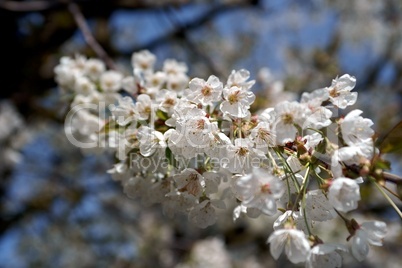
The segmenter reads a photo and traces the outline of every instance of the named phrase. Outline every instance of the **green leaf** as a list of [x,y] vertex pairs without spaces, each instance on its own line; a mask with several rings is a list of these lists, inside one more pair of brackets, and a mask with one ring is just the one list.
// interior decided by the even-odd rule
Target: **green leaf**
[[391,163],[389,161],[382,159],[377,159],[379,160],[375,161],[375,167],[383,170],[391,170]]
[[101,128],[100,133],[109,133],[110,131],[115,129],[119,127],[116,121],[112,120],[108,122]]
[[176,168],[177,162],[172,152],[168,146],[165,151],[165,155],[168,161],[169,165],[170,165]]
[[381,153],[402,153],[402,121],[400,121],[397,125],[392,128],[384,137],[377,142],[377,146],[379,147]]
[[169,118],[167,113],[164,112],[160,110],[157,110],[156,114],[158,118],[159,118],[165,121]]

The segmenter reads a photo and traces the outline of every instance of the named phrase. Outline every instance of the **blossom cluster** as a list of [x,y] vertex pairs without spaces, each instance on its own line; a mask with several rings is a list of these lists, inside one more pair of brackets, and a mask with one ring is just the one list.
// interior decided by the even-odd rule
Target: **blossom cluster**
[[[66,96],[70,96],[73,113],[66,122],[66,133],[80,135],[82,145],[95,144],[84,148],[108,148],[115,153],[117,163],[109,171],[115,180],[120,181],[126,194],[132,198],[139,198],[145,204],[161,203],[165,214],[172,217],[177,213],[187,213],[189,221],[202,228],[215,224],[218,211],[226,209],[229,204],[237,203],[233,211],[234,221],[243,214],[253,218],[263,215],[275,217],[274,230],[268,239],[272,256],[277,259],[284,250],[291,263],[305,262],[307,267],[340,267],[344,254],[350,254],[361,262],[367,255],[370,245],[381,246],[386,233],[386,223],[379,221],[359,222],[347,218],[347,213],[358,208],[360,198],[360,185],[369,181],[380,185],[385,164],[374,145],[373,121],[363,117],[361,110],[352,110],[343,116],[342,111],[356,103],[357,93],[353,91],[357,79],[347,74],[335,78],[329,86],[302,94],[300,101],[283,101],[253,114],[249,110],[256,98],[252,88],[255,82],[247,70],[233,70],[225,81],[213,75],[205,79],[188,77],[186,64],[171,59],[165,60],[161,70],[155,70],[156,56],[146,50],[132,55],[132,71],[127,75],[115,70],[107,70],[101,61],[80,56],[62,58],[55,70],[56,79]],[[347,244],[336,244],[324,241],[315,232],[315,224],[339,217],[345,222]]]

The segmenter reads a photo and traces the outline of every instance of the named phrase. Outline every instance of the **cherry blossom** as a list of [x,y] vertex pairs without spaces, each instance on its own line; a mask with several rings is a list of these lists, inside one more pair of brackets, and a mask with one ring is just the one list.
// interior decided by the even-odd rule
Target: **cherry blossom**
[[328,192],[328,198],[333,207],[338,210],[343,212],[347,212],[356,209],[358,205],[358,201],[360,200],[360,193],[359,186],[356,182],[356,180],[348,179],[350,178],[341,177],[334,180],[331,185]]
[[294,229],[282,229],[278,230],[275,230],[269,237],[267,242],[270,243],[270,251],[274,259],[278,259],[284,249],[289,260],[293,263],[298,263],[306,261],[310,248],[309,242],[302,231]]

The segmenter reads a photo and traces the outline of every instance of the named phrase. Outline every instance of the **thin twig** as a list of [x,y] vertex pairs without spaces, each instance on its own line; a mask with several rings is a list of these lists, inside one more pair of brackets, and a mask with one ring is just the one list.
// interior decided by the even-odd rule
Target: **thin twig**
[[402,212],[395,203],[386,193],[382,188],[377,182],[373,180],[374,184],[380,191],[383,196],[384,196],[394,209],[401,218],[402,220]]
[[117,70],[116,66],[114,62],[96,40],[92,34],[90,29],[82,13],[79,8],[75,3],[71,2],[68,5],[68,9],[73,16],[75,21],[77,24],[83,35],[86,42],[93,50],[98,56],[99,58],[103,60],[110,69],[112,69]]

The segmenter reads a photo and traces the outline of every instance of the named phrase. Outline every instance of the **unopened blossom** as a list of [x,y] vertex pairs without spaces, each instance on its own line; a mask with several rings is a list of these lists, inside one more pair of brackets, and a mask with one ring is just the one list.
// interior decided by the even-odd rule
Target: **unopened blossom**
[[357,208],[360,197],[360,190],[359,186],[356,181],[345,177],[341,177],[332,181],[331,185],[328,192],[328,198],[333,207],[338,210],[344,212],[348,212]]
[[318,267],[333,268],[337,268],[342,267],[342,259],[341,252],[348,252],[347,248],[343,245],[339,244],[330,244],[324,243],[326,244],[319,244],[315,246],[309,251],[306,263],[306,268],[314,268]]
[[343,75],[343,76],[335,78],[332,82],[331,86],[327,88],[329,94],[329,98],[332,103],[338,107],[342,109],[346,108],[348,106],[355,104],[357,97],[357,92],[350,92],[355,87],[356,83],[356,78],[347,74]]
[[236,193],[238,197],[242,202],[245,207],[257,208],[263,213],[267,215],[274,215],[277,211],[277,206],[276,201],[285,193],[285,188],[282,181],[267,171],[262,169],[253,169],[252,173],[241,177],[237,180],[236,185]]
[[387,231],[387,227],[385,223],[380,221],[368,221],[370,222],[365,222],[361,224],[355,232],[356,233],[352,236],[351,243],[351,251],[353,256],[359,261],[364,260],[368,254],[369,250],[369,245],[382,246],[382,240],[385,236]]
[[267,242],[270,243],[270,251],[273,258],[277,260],[283,251],[284,250],[289,260],[293,263],[300,263],[306,261],[310,248],[309,242],[302,231],[294,229],[282,229],[278,230],[275,230],[269,237]]
[[232,116],[239,118],[243,118],[249,115],[249,111],[250,105],[255,101],[255,96],[253,92],[245,90],[236,86],[229,88],[224,88],[223,93],[224,101],[221,103],[220,108],[223,113],[227,113]]
[[197,103],[201,103],[203,105],[210,105],[214,102],[220,101],[222,99],[222,95],[223,85],[216,76],[211,75],[206,82],[204,79],[196,78],[192,79],[189,83],[189,89],[186,96],[188,100],[193,101]]

